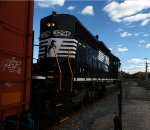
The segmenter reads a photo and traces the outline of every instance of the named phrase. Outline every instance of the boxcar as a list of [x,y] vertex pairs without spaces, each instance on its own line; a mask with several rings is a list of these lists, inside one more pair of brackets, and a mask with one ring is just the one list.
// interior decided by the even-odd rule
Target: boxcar
[[7,117],[12,115],[16,115],[25,110],[29,109],[30,90],[31,70],[32,57],[33,37],[33,1],[0,1],[0,120],[4,120]]

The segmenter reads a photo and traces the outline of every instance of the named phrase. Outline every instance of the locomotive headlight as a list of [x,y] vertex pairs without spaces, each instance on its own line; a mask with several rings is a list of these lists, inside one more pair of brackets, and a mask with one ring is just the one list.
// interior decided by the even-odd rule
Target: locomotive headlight
[[49,23],[47,23],[47,27],[50,27],[52,25]]
[[55,25],[55,23],[51,23],[51,26],[54,27]]
[[55,25],[55,23],[47,23],[47,27],[54,27]]

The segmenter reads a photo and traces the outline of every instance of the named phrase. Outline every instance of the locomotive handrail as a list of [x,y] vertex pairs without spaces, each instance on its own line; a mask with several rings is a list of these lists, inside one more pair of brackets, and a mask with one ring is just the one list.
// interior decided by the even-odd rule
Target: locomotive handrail
[[72,69],[70,63],[70,49],[68,49],[68,61],[69,67],[71,74],[71,91],[72,93],[73,85],[72,83],[73,79],[73,74]]
[[61,69],[58,58],[56,54],[55,47],[54,46],[52,47],[56,58],[57,64],[59,69],[60,75],[60,91],[62,88],[61,86],[62,82],[62,73]]

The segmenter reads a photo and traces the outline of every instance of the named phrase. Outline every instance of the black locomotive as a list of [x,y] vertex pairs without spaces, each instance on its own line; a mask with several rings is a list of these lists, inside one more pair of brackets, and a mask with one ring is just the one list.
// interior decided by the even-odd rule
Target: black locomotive
[[37,64],[34,65],[33,74],[33,78],[31,98],[31,110],[35,117],[41,115],[48,115],[56,118],[55,119],[59,119],[63,116],[69,113],[75,107],[83,104],[87,102],[91,102],[95,99],[99,99],[106,91],[107,86],[116,86],[119,80],[119,76],[120,60],[115,56],[111,52],[104,44],[103,42],[98,40],[98,36],[93,36],[81,23],[77,18],[71,15],[67,14],[56,14],[54,11],[51,15],[41,19],[40,31],[39,56]]

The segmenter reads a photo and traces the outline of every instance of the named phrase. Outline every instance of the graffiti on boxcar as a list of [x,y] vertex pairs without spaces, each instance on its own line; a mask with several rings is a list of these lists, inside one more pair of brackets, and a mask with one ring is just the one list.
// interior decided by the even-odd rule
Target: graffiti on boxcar
[[21,74],[21,66],[22,62],[18,60],[14,57],[13,57],[6,59],[2,60],[1,65],[0,63],[0,68],[2,68],[2,71],[6,71],[15,73],[20,74]]
[[4,83],[4,86],[9,87],[11,87],[15,85],[16,84],[10,81],[8,81]]

